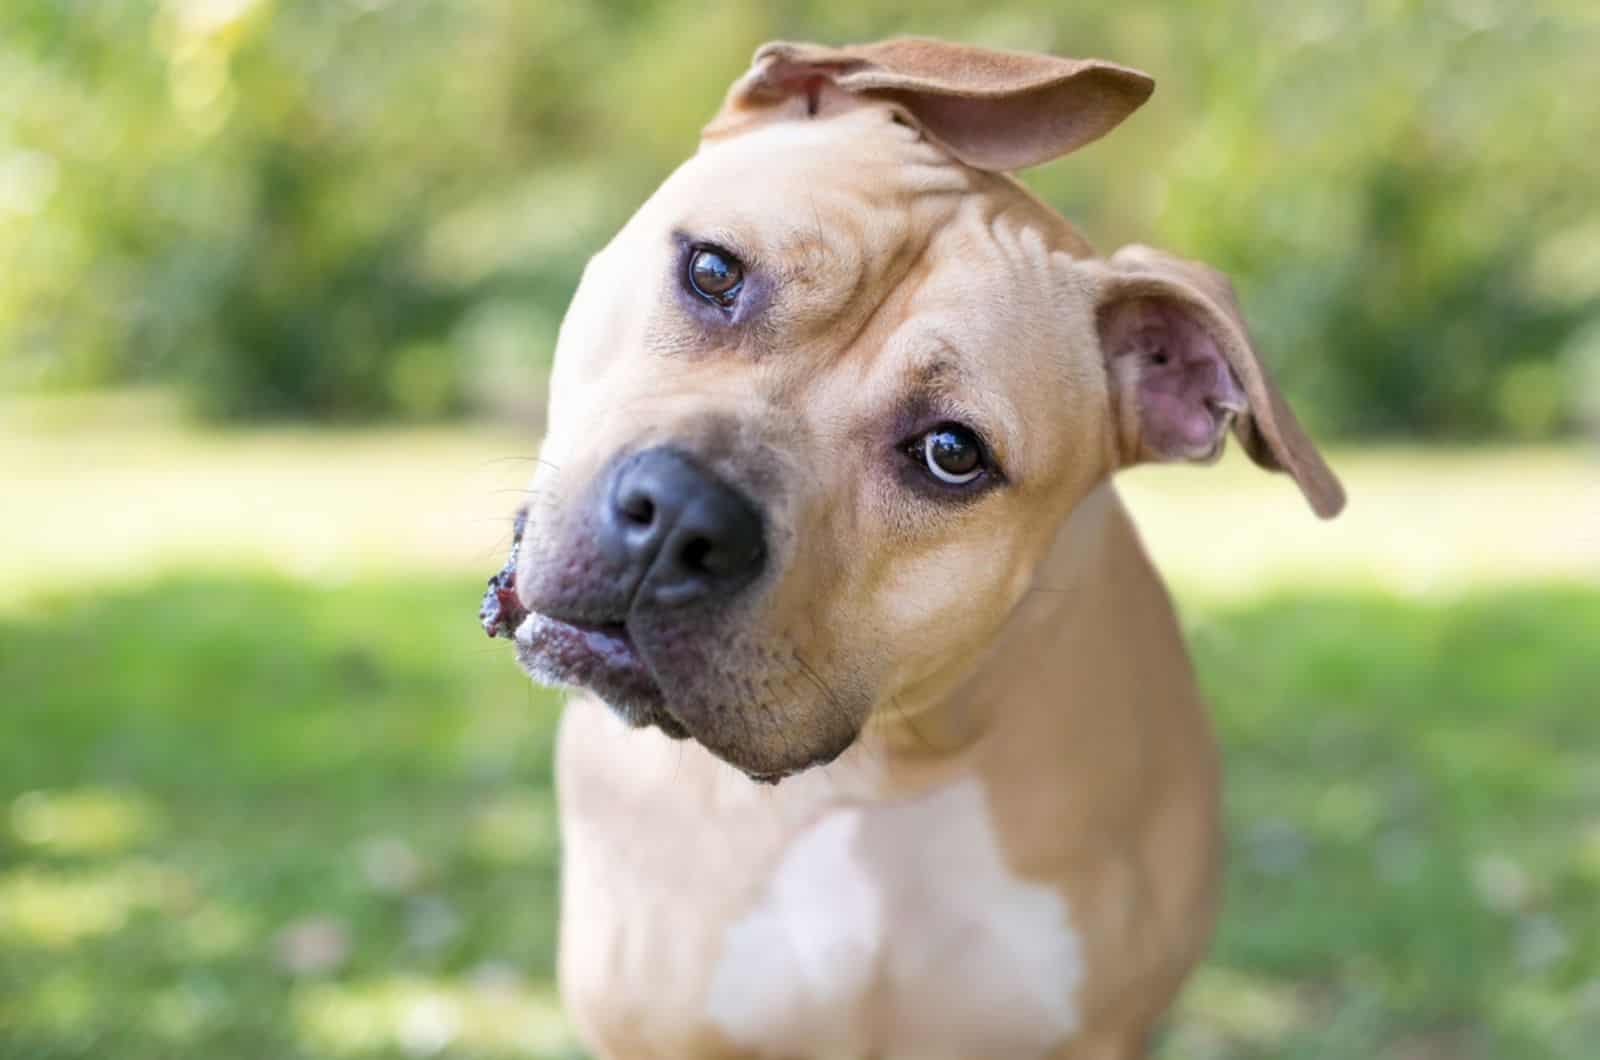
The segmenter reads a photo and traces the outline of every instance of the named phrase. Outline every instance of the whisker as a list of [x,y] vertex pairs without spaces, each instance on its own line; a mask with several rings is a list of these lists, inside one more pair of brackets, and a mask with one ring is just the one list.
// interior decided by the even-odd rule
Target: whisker
[[483,467],[493,464],[516,463],[538,463],[558,472],[561,470],[559,466],[538,456],[513,456],[489,458],[481,462],[478,466]]
[[502,516],[470,515],[457,516],[455,521],[472,525],[495,524],[497,525],[514,522],[515,514]]
[[842,714],[847,712],[843,702],[796,649],[794,655],[796,661],[803,673],[813,681],[829,702]]
[[481,468],[493,464],[516,463],[538,462],[540,458],[532,456],[503,456],[505,457],[488,458],[476,465]]

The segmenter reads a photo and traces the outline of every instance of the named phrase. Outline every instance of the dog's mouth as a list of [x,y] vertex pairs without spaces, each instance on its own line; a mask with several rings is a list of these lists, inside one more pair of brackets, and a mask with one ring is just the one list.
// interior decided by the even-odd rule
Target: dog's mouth
[[513,542],[506,565],[489,579],[478,616],[487,636],[514,640],[519,664],[540,683],[590,688],[634,726],[655,726],[672,738],[685,739],[690,734],[666,707],[664,692],[632,638],[625,620],[595,621],[561,617],[528,610],[517,593],[516,576],[525,518],[520,513],[515,523]]
[[526,527],[527,511],[523,508],[516,513],[513,523],[513,537],[507,561],[499,571],[489,577],[478,615],[482,628],[489,637],[511,638],[529,612],[522,604],[516,590],[516,577],[522,543]]
[[514,633],[519,664],[540,683],[588,687],[633,726],[655,726],[671,737],[683,740],[691,734],[669,711],[663,690],[632,638],[624,622],[579,622],[536,612],[527,614]]
[[[581,687],[595,694],[617,716],[632,727],[654,727],[672,739],[695,739],[713,754],[756,781],[773,784],[800,771],[829,762],[856,738],[855,727],[829,729],[817,749],[789,740],[776,752],[750,741],[748,724],[739,725],[739,710],[724,707],[728,689],[705,683],[717,676],[712,654],[722,642],[693,630],[651,622],[649,613],[640,618],[605,611],[595,599],[577,598],[577,612],[564,604],[533,599],[534,609],[524,604],[517,577],[525,518],[519,513],[509,557],[503,568],[489,579],[478,615],[487,636],[513,640],[518,663],[536,682],[550,686]],[[769,713],[773,710],[769,699],[754,702]],[[750,684],[736,691],[749,695]],[[757,695],[770,690],[755,685]]]

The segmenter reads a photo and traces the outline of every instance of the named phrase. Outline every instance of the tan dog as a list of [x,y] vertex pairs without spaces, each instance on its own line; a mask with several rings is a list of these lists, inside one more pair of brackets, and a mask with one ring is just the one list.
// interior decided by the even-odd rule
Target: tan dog
[[559,337],[549,423],[519,556],[493,584],[486,616],[537,678],[580,687],[561,723],[558,770],[564,849],[560,984],[581,1036],[601,1057],[1118,1058],[1142,1056],[1151,1030],[1209,939],[1218,851],[1216,755],[1171,607],[1108,478],[1139,460],[1210,460],[1230,426],[1258,464],[1291,473],[1319,515],[1337,513],[1343,494],[1260,365],[1226,280],[1208,268],[1140,247],[1099,259],[1076,230],[1001,172],[1045,161],[1098,138],[1145,101],[1152,82],[1121,66],[904,40],[844,50],[782,43],[762,48],[689,159],[589,265]]

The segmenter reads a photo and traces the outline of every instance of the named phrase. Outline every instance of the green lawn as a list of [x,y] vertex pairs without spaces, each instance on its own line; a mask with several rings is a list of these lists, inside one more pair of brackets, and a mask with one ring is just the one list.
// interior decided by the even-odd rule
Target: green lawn
[[[550,799],[550,733],[556,710],[474,626],[475,580],[452,575],[321,587],[275,576],[198,576],[46,595],[0,620],[0,808],[0,1052],[9,1057],[426,1056],[572,1056],[550,988],[556,842]],[[1456,601],[1416,603],[1380,593],[1284,595],[1190,614],[1192,640],[1228,746],[1231,850],[1226,915],[1213,959],[1185,997],[1165,1057],[1587,1058],[1600,1034],[1600,651],[1600,591],[1558,586],[1478,592]]]
[[11,1056],[287,1058],[292,1056],[383,1055],[453,1029],[464,1054],[561,1056],[566,1037],[550,990],[556,839],[550,796],[550,738],[556,703],[519,676],[501,642],[489,643],[473,623],[476,588],[470,580],[423,577],[395,587],[365,581],[326,590],[274,577],[178,577],[104,593],[50,596],[0,621],[0,805],[11,812],[0,832],[0,1053]]
[[[195,432],[139,394],[112,400],[0,406],[0,1057],[116,1060],[576,1056],[551,988],[557,838],[550,795],[550,738],[558,704],[520,677],[503,643],[486,641],[473,620],[483,576],[497,567],[533,441],[507,429]],[[1353,497],[1348,517],[1316,524],[1285,483],[1230,459],[1217,469],[1138,472],[1126,488],[1153,551],[1172,579],[1226,748],[1230,842],[1227,903],[1214,956],[1190,985],[1164,1044],[1164,1060],[1589,1060],[1600,1037],[1600,577],[1600,491],[1592,458],[1577,450],[1379,451],[1335,453]]]

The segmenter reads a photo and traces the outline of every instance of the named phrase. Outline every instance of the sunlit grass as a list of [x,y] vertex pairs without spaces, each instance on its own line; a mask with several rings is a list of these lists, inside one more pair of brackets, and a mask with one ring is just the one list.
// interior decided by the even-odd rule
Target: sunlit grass
[[510,967],[488,970],[467,983],[405,977],[350,984],[316,984],[294,998],[292,1012],[299,1038],[317,1051],[332,1056],[365,1056],[398,1050],[411,1055],[433,1055],[449,1048],[476,1056],[520,1057],[567,1054],[576,1050],[556,997],[548,985],[530,990]]
[[1180,589],[1214,599],[1241,599],[1279,587],[1379,588],[1411,595],[1448,596],[1469,585],[1542,578],[1578,578],[1600,586],[1600,450],[1574,447],[1498,447],[1432,450],[1393,446],[1331,451],[1327,456],[1350,494],[1348,508],[1332,522],[1316,521],[1286,475],[1263,473],[1234,447],[1217,467],[1146,467],[1126,473],[1119,480],[1157,564]]
[[[488,573],[498,567],[538,447],[535,428],[479,427],[313,431],[288,427],[225,431],[185,428],[160,391],[121,396],[0,403],[0,465],[8,469],[0,534],[0,608],[42,587],[147,576],[159,570],[255,569],[335,582],[354,576],[416,571]],[[1425,451],[1385,448],[1334,451],[1330,456],[1352,495],[1347,513],[1329,524],[1315,520],[1285,476],[1259,472],[1234,449],[1216,468],[1142,468],[1122,476],[1123,491],[1161,568],[1180,589],[1212,599],[1242,599],[1280,585],[1373,586],[1411,594],[1449,592],[1466,584],[1533,578],[1600,578],[1600,456],[1579,447]]]
[[413,570],[494,570],[509,540],[510,517],[531,474],[537,436],[501,429],[437,428],[316,431],[286,426],[235,432],[189,429],[160,391],[127,395],[0,403],[0,467],[5,468],[4,517],[0,519],[0,607],[42,587],[147,576],[158,570],[259,569],[336,582],[356,574]]
[[[85,595],[71,591],[34,597],[26,616],[0,620],[0,1056],[158,1056],[293,1057],[408,1054],[431,1033],[475,1055],[563,1056],[564,1031],[550,1001],[556,839],[549,781],[554,700],[534,690],[474,625],[475,578],[432,575],[394,586],[366,579],[332,589],[276,578],[191,577]],[[328,1037],[339,1013],[387,1024],[356,1038]]]
[[[190,432],[149,394],[130,399],[2,406],[0,460],[9,472],[0,529],[0,1057],[250,1058],[575,1056],[552,993],[558,839],[549,770],[556,700],[530,686],[472,620],[482,577],[498,565],[534,435],[494,429]],[[1228,895],[1216,949],[1180,1006],[1161,1054],[1167,1060],[1586,1060],[1600,1034],[1600,715],[1600,623],[1595,466],[1582,450],[1501,450],[1438,453],[1386,450],[1334,453],[1353,498],[1345,519],[1316,523],[1286,481],[1232,458],[1216,468],[1140,470],[1125,485],[1156,560],[1170,575],[1227,756]]]
[[1212,971],[1245,972],[1243,1008],[1283,1022],[1283,1033],[1249,1046],[1206,1008],[1234,995],[1209,978],[1186,1003],[1175,1056],[1319,1057],[1323,1056],[1578,1057],[1600,1029],[1600,880],[1594,869],[1593,837],[1600,824],[1600,793],[1594,770],[1600,723],[1591,706],[1600,675],[1600,592],[1552,586],[1418,601],[1377,594],[1300,593],[1191,613],[1190,634],[1203,682],[1215,706],[1225,747],[1230,845],[1227,909]]
[[12,831],[26,844],[54,853],[92,853],[113,851],[140,841],[159,829],[161,817],[151,803],[138,792],[89,788],[60,792],[29,792],[15,800],[11,808]]
[[[549,767],[555,700],[531,688],[474,625],[475,576],[418,574],[403,581],[362,577],[336,587],[280,577],[196,576],[35,596],[26,615],[0,616],[0,1003],[0,1056],[237,1057],[570,1056],[552,992],[557,846]],[[1552,584],[1419,600],[1377,590],[1286,592],[1251,602],[1187,604],[1185,621],[1225,747],[1230,847],[1225,912],[1214,954],[1181,1005],[1162,1055],[1170,1060],[1338,1057],[1581,1060],[1600,1029],[1600,796],[1593,760],[1599,742],[1600,590]]]
[[19,947],[32,946],[55,950],[123,930],[133,912],[157,907],[165,896],[184,886],[182,879],[161,866],[140,860],[87,870],[51,871],[28,865],[0,875],[0,941]]

